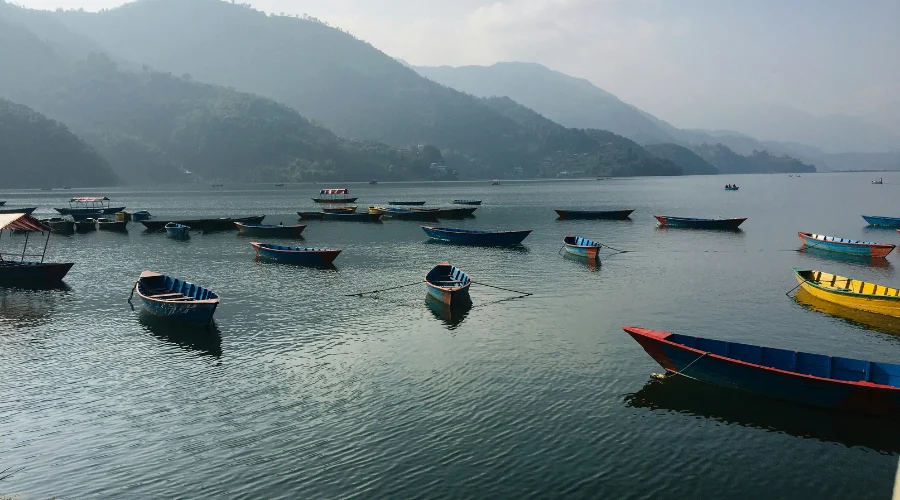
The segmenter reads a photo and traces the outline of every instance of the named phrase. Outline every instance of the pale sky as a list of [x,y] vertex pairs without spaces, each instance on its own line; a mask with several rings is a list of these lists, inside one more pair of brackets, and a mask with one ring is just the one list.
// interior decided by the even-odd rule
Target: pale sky
[[[416,65],[484,65],[500,61],[534,61],[571,75],[586,78],[607,91],[678,126],[717,128],[717,118],[733,107],[766,104],[790,106],[815,115],[881,113],[900,104],[900,0],[389,0],[242,0],[263,11],[312,15],[349,31],[392,56]],[[28,7],[51,9],[59,7],[95,10],[121,5],[123,0],[15,0]]]

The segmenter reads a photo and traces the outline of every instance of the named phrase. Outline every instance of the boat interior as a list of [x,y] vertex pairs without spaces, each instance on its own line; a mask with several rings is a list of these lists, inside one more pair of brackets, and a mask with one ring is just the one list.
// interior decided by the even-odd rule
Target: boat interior
[[879,296],[894,297],[900,296],[900,289],[893,288],[859,280],[856,280],[815,270],[809,270],[805,271],[796,271],[802,278],[823,288],[831,289],[837,291]]

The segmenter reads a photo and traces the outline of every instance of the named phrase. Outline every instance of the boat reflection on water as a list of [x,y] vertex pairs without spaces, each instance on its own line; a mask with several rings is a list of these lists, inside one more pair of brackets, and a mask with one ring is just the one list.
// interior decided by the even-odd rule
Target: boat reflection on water
[[282,266],[313,269],[337,272],[339,269],[333,263],[323,264],[286,263],[273,260],[265,257],[255,256],[254,258],[254,262],[261,265]]
[[0,331],[5,327],[20,328],[27,328],[41,326],[50,322],[56,309],[60,306],[65,307],[65,303],[72,299],[70,287],[64,283],[59,283],[53,286],[33,287],[0,287]]
[[825,250],[819,248],[807,246],[798,250],[798,254],[809,256],[818,259],[854,264],[867,267],[884,268],[891,268],[891,262],[885,258],[875,258],[868,256],[863,256],[847,254]]
[[432,313],[446,325],[450,331],[457,328],[465,319],[472,307],[471,301],[465,301],[457,302],[455,305],[449,306],[433,298],[429,295],[426,295],[425,301]]
[[709,419],[724,423],[782,433],[801,438],[840,444],[849,447],[862,446],[887,455],[900,452],[900,433],[896,432],[896,421],[842,412],[831,411],[778,400],[703,383],[681,376],[673,376],[661,380],[653,379],[646,383],[642,389],[635,393],[625,395],[624,404],[629,407],[664,411]]
[[218,358],[222,356],[221,339],[221,332],[214,320],[208,327],[186,324],[155,316],[142,310],[139,315],[139,321],[142,327],[154,336],[163,341],[177,345],[190,351]]
[[900,336],[900,318],[892,317],[851,308],[823,300],[816,297],[801,288],[793,297],[798,304],[805,308],[840,318],[856,326],[889,334]]
[[602,267],[602,261],[598,259],[575,255],[571,254],[567,252],[563,252],[562,255],[564,259],[572,261],[583,265],[592,272],[598,272]]

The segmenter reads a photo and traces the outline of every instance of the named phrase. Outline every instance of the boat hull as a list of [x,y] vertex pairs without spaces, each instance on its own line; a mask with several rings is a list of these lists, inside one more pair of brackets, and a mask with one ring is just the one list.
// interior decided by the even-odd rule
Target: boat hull
[[113,214],[124,211],[126,207],[122,206],[122,207],[89,208],[55,208],[54,210],[63,215],[88,214],[102,213],[103,214]]
[[482,200],[453,200],[452,202],[453,204],[462,205],[466,205],[477,206],[482,204]]
[[815,238],[813,234],[809,233],[797,232],[805,246],[822,250],[852,255],[879,258],[885,258],[895,247],[895,245],[889,244],[879,244],[868,242],[864,242],[840,241],[840,237],[831,241]]
[[58,286],[75,263],[58,263],[18,262],[5,261],[0,264],[0,286],[43,287]]
[[628,219],[634,210],[599,211],[573,210],[566,210],[556,209],[555,211],[560,219],[570,219],[593,220],[607,219],[612,220],[623,220]]
[[96,231],[96,221],[92,220],[76,220],[74,223],[74,228],[76,232],[80,233],[84,233]]
[[473,207],[471,208],[456,208],[433,210],[429,212],[439,219],[460,219],[474,216],[474,213],[479,207]]
[[427,274],[424,281],[427,296],[449,307],[457,307],[471,304],[471,300],[469,294],[469,289],[471,285],[471,280],[465,273],[446,262],[442,262]]
[[150,231],[162,231],[167,223],[172,222],[188,226],[194,230],[209,232],[216,231],[221,231],[236,230],[235,222],[239,222],[251,224],[260,224],[265,217],[266,216],[252,216],[240,218],[219,218],[183,220],[163,219],[139,221]]
[[599,244],[590,240],[572,235],[567,235],[564,239],[564,247],[567,254],[578,257],[594,260],[599,260],[599,251],[601,247]]
[[359,197],[346,197],[344,198],[311,198],[316,203],[328,204],[335,203],[341,203],[345,204],[350,203],[354,203]]
[[50,226],[52,232],[63,234],[71,234],[75,232],[75,221],[62,220],[60,221],[47,221],[46,224]]
[[739,187],[732,188],[726,187],[725,190],[728,191],[738,191],[739,189]]
[[879,216],[873,216],[861,215],[869,224],[874,226],[895,227],[900,227],[900,218],[887,217]]
[[[656,332],[639,328],[625,327],[625,331],[635,339],[654,360],[668,372],[674,373],[703,382],[774,398],[819,407],[896,418],[900,417],[900,390],[879,385],[854,383],[800,374],[794,372],[763,367],[759,365],[721,356],[705,351],[666,341],[667,332]],[[795,365],[800,356],[833,359],[829,357],[753,346],[765,355],[793,355]],[[844,358],[833,358],[836,371]]]
[[6,207],[4,208],[0,208],[0,214],[4,214],[23,213],[27,215],[31,215],[38,207],[28,207],[10,208]]
[[426,204],[426,201],[391,201],[387,204],[397,206],[421,206]]
[[269,248],[263,244],[256,242],[250,242],[258,257],[285,264],[317,266],[330,266],[341,252],[341,250],[333,249],[304,249],[282,250],[275,248]]
[[109,222],[98,222],[97,224],[98,230],[105,231],[118,232],[122,233],[127,232],[127,222],[123,221],[113,221]]
[[395,209],[379,207],[369,207],[369,213],[382,215],[386,218],[397,220],[403,220],[431,222],[437,222],[437,218],[432,211],[425,211],[405,209]]
[[333,221],[358,222],[381,222],[382,214],[360,213],[322,213],[322,220]]
[[718,230],[736,230],[747,218],[725,219],[709,219],[687,218],[664,216],[654,216],[657,220],[660,226],[665,227]]
[[292,225],[288,226],[278,225],[249,225],[237,222],[235,224],[238,228],[240,235],[250,237],[265,237],[288,238],[300,238],[307,225]]
[[839,291],[825,288],[806,278],[801,273],[805,271],[794,267],[793,271],[800,287],[814,297],[846,307],[894,317],[900,317],[900,296],[878,296],[873,293],[869,294],[868,292],[877,292],[878,285],[867,283],[857,280],[850,280],[851,289],[858,289],[855,283],[862,284],[865,294]]
[[147,271],[146,270],[135,284],[133,293],[139,297],[143,310],[152,315],[158,317],[190,324],[211,324],[213,316],[220,302],[219,297],[210,290],[182,280]]
[[177,227],[169,227],[165,228],[166,233],[168,237],[179,240],[185,240],[190,238],[189,227],[185,226],[181,226]]
[[524,239],[533,231],[531,230],[514,231],[480,232],[467,232],[450,228],[438,228],[426,226],[422,226],[423,231],[432,239],[451,243],[478,246],[512,246],[521,244]]

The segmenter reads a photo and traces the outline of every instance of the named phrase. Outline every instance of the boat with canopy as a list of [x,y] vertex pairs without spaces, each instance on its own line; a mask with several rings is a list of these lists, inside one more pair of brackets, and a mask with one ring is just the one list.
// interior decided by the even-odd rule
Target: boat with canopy
[[110,198],[103,196],[79,196],[70,199],[68,208],[54,208],[59,213],[65,215],[73,215],[85,213],[95,214],[99,211],[103,214],[113,214],[123,211],[126,207],[110,207]]
[[[44,261],[51,232],[51,227],[24,213],[16,214],[0,214],[0,236],[3,228],[12,231],[21,231],[25,233],[25,240],[21,252],[11,253],[5,253],[0,250],[0,285],[7,286],[45,287],[59,285],[62,280],[71,268],[74,263],[49,263]],[[34,232],[46,233],[46,238],[41,253],[27,253],[28,249],[29,235]],[[40,256],[40,261],[34,260],[26,260],[26,257],[36,258]]]
[[344,204],[354,203],[357,199],[357,197],[349,197],[349,189],[345,188],[341,188],[339,189],[322,189],[319,194],[325,197],[313,198],[311,199],[317,203],[346,203]]

